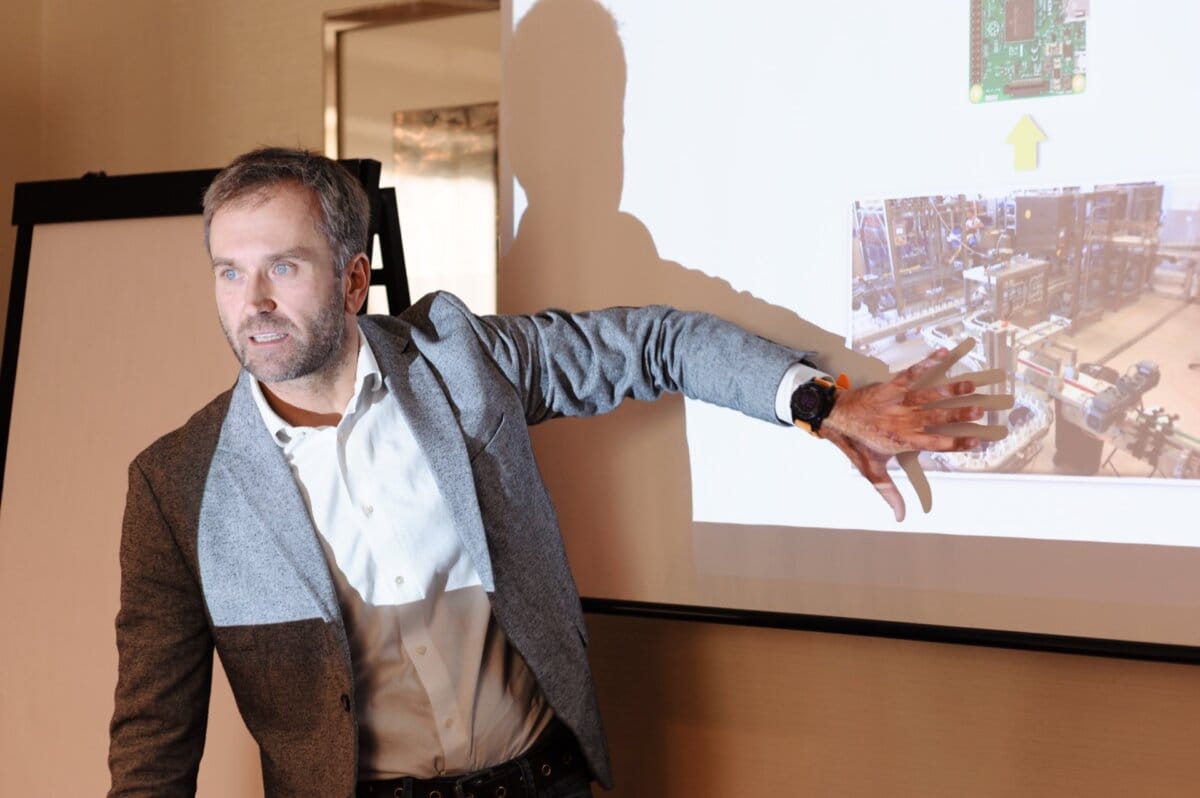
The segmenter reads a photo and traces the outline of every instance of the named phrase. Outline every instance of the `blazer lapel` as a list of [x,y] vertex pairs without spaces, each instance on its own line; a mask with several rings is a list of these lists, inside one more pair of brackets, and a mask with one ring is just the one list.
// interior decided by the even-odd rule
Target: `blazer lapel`
[[250,375],[243,370],[233,392],[210,469],[201,508],[198,535],[198,552],[205,597],[215,626],[279,623],[316,618],[337,624],[347,659],[349,654],[334,585],[315,530],[284,455],[263,422],[250,392]]
[[495,590],[493,573],[469,459],[458,421],[440,381],[409,339],[394,340],[373,324],[364,323],[359,326],[366,335],[378,362],[391,396],[395,398],[418,443],[429,462],[440,492],[447,503],[460,538],[480,577],[484,589],[490,593]]

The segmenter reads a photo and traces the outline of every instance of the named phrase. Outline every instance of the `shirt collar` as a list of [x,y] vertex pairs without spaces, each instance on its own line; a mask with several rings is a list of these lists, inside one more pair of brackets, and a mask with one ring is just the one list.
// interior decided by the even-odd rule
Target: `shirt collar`
[[[382,374],[372,350],[360,328],[359,333],[359,347],[356,365],[355,390],[347,406],[343,412],[343,416],[350,414],[357,408],[362,396],[384,389]],[[272,409],[266,399],[260,383],[257,379],[250,379],[250,388],[253,399],[268,430],[276,442],[281,446],[312,431],[314,427],[296,427],[289,424]]]

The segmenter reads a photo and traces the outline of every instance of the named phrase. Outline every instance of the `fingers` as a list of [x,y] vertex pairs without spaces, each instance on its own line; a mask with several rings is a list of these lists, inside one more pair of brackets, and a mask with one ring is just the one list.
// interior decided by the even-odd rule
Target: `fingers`
[[922,509],[925,513],[930,512],[932,505],[932,493],[929,481],[919,461],[919,453],[914,451],[908,451],[897,454],[897,461],[905,472],[920,502]]
[[948,352],[944,360],[940,361],[935,367],[930,369],[916,380],[913,387],[918,388],[925,388],[931,386],[945,375],[949,370],[953,366],[974,348],[976,341],[972,338],[966,338],[952,350]]
[[913,406],[921,406],[943,401],[950,397],[964,396],[973,393],[975,386],[971,381],[963,380],[949,383],[945,383],[940,386],[936,387],[910,391],[905,398],[905,404]]
[[1012,394],[973,394],[962,396],[955,396],[945,399],[923,403],[926,408],[978,407],[984,410],[1008,410],[1014,406],[1015,398]]
[[[909,436],[905,443],[915,451],[944,452],[966,451],[978,447],[981,438],[972,434],[955,436],[950,434],[945,434],[931,429],[929,432],[919,433]],[[966,424],[957,426],[968,428],[972,431],[983,428],[977,425]],[[940,429],[949,428],[949,425]]]
[[1003,369],[990,369],[980,371],[957,375],[953,378],[955,381],[968,380],[974,384],[976,388],[1005,382],[1007,378],[1007,372]]
[[959,440],[968,437],[990,441],[998,441],[1004,439],[1008,433],[1008,428],[1003,425],[985,425],[959,422],[930,426],[926,428],[928,432],[940,437],[947,437]]
[[937,426],[974,421],[982,417],[984,411],[977,407],[969,406],[957,408],[937,408],[925,410],[921,414],[922,425],[927,429]]
[[[893,379],[901,384],[912,386],[919,384],[923,386],[938,379],[946,371],[942,367],[950,357],[950,352],[944,348],[937,350],[909,368],[901,372]],[[926,379],[929,375],[936,373],[932,380]]]

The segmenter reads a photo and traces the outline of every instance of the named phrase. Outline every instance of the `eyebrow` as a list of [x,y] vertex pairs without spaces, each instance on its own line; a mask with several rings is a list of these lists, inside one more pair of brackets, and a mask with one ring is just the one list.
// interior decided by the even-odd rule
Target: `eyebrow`
[[301,246],[268,255],[264,260],[272,261],[287,260],[301,260],[312,261],[314,253],[312,249],[308,247]]
[[[303,260],[308,262],[312,262],[314,253],[311,248],[302,246],[282,251],[269,254],[263,258],[263,262],[269,262],[273,263],[282,260]],[[234,260],[229,258],[212,258],[212,264],[213,268],[234,265]]]

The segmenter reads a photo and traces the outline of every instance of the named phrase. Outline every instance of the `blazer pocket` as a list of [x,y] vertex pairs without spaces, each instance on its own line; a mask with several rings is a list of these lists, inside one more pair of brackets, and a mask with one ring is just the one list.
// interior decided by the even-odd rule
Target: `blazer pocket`
[[479,455],[496,441],[504,427],[506,422],[506,415],[502,414],[499,419],[494,428],[484,434],[477,437],[473,436],[468,439],[468,457],[471,462]]

